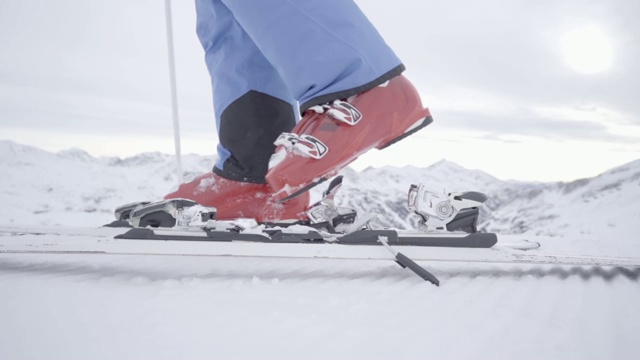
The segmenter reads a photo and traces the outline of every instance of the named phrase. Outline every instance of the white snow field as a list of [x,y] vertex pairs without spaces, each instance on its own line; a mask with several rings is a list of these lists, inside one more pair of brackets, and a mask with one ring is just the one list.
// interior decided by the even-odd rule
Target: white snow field
[[0,359],[301,359],[589,359],[637,359],[640,349],[637,332],[640,321],[638,280],[611,272],[613,278],[568,270],[564,273],[557,267],[505,266],[443,263],[425,264],[442,282],[440,288],[430,285],[390,261],[371,260],[350,261],[323,259],[284,259],[204,257],[74,255],[1,255],[0,260]]
[[[389,260],[355,260],[206,256],[68,254],[24,254],[0,252],[0,359],[636,359],[640,358],[640,272],[639,268],[474,263],[419,261],[441,280],[441,287],[433,286]],[[444,162],[429,169],[370,169],[359,181],[355,172],[348,172],[342,202],[399,214],[396,198],[418,176],[452,181],[456,190],[483,190],[500,201],[490,204],[480,225],[500,232],[501,242],[527,239],[541,242],[541,248],[527,253],[606,256],[640,258],[638,233],[640,216],[640,165],[637,161],[597,177],[570,184],[525,184],[503,181]],[[78,151],[55,154],[0,141],[0,220],[0,251],[16,241],[39,241],[41,249],[62,239],[89,240],[98,225],[112,221],[111,209],[122,203],[159,197],[172,186],[170,161],[159,155],[144,155],[131,159],[94,159]],[[86,235],[21,235],[10,228],[82,233]],[[185,167],[191,172],[206,170],[210,162],[192,156]],[[377,191],[389,190],[385,198],[371,193],[366,201],[356,199],[358,193],[375,187],[373,179],[378,179]],[[402,226],[411,227],[406,213],[396,216]],[[526,217],[536,219],[525,225]]]

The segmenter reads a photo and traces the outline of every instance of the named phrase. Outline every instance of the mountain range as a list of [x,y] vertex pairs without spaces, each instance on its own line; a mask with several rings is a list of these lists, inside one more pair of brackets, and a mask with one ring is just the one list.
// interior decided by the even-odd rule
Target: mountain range
[[[349,168],[343,170],[344,184],[336,199],[338,205],[355,208],[359,213],[377,214],[375,222],[382,226],[412,229],[417,225],[418,217],[406,209],[407,192],[411,184],[422,183],[452,191],[481,191],[490,197],[481,210],[479,226],[482,230],[510,234],[526,234],[552,236],[576,236],[594,238],[620,238],[635,239],[640,232],[640,160],[617,167],[594,177],[568,182],[541,183],[500,180],[480,170],[470,170],[448,161],[442,160],[426,168],[406,167],[369,168],[359,172]],[[104,157],[96,158],[81,150],[74,149],[53,153],[8,141],[0,141],[0,204],[0,225],[34,225],[96,226],[112,221],[114,207],[131,202],[158,199],[176,187],[175,158],[171,155],[156,153],[145,153],[128,158]],[[185,180],[210,170],[214,160],[213,156],[185,155],[183,161]]]

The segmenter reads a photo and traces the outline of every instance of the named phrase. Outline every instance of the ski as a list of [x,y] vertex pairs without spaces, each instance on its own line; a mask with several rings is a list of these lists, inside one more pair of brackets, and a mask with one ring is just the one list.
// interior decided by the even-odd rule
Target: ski
[[360,230],[339,236],[331,235],[327,238],[322,234],[316,231],[309,231],[305,233],[288,232],[284,230],[264,230],[262,234],[225,231],[214,231],[206,229],[198,232],[180,232],[173,230],[151,229],[146,228],[142,229],[135,228],[115,237],[116,239],[145,240],[196,241],[225,242],[235,241],[269,243],[292,243],[309,244],[330,243],[348,245],[379,245],[379,237],[385,237],[390,245],[436,247],[490,248],[497,243],[497,235],[489,233],[432,234],[403,232],[392,230]]
[[[104,227],[96,228],[88,227],[84,228],[78,227],[34,227],[0,226],[0,250],[3,246],[2,237],[33,238],[50,236],[56,238],[65,236],[74,238],[83,237],[113,239],[118,238],[122,239],[140,237],[140,239],[157,237],[157,240],[176,240],[177,238],[197,240],[199,238],[212,241],[217,240],[208,237],[207,232],[196,229],[185,230],[175,229],[134,229],[139,231],[133,232],[129,229]],[[540,248],[540,243],[533,241],[523,239],[514,241],[499,241],[493,247],[517,250],[531,250]],[[427,239],[425,246],[434,246],[437,244],[428,242],[433,241],[428,234],[396,230],[400,241],[410,237]],[[434,240],[440,238],[440,244],[447,248],[447,244],[444,240],[449,241],[455,237],[459,239],[473,239],[477,237],[462,233],[455,234],[443,234],[434,236]],[[226,236],[233,241],[241,241],[239,237],[227,235],[228,233],[222,231],[221,238]],[[258,238],[254,237],[258,242],[275,243],[267,239],[265,234]],[[323,243],[331,244],[336,242],[323,239]],[[471,248],[475,247],[480,248],[476,242],[475,246],[465,246]],[[303,243],[312,243],[309,241],[299,241]]]
[[217,208],[202,206],[189,199],[173,199],[152,203],[146,202],[127,204],[116,209],[116,222],[100,229],[76,229],[72,228],[44,229],[0,228],[0,254],[68,254],[195,256],[219,256],[303,258],[393,260],[432,284],[439,285],[439,280],[417,262],[470,262],[500,264],[524,264],[640,268],[640,259],[613,257],[572,256],[539,253],[540,243],[524,240],[509,243],[499,242],[496,234],[479,232],[477,226],[479,208],[488,198],[479,192],[454,193],[430,188],[422,184],[410,186],[407,208],[420,217],[418,230],[410,231],[376,227],[371,224],[372,217],[358,218],[355,210],[336,206],[333,200],[343,178],[337,177],[330,184],[322,199],[307,210],[307,219],[297,219],[275,223],[258,223],[251,219],[217,220]]
[[[0,254],[71,254],[192,256],[206,256],[215,257],[224,256],[280,258],[311,258],[365,260],[394,260],[382,244],[372,245],[350,245],[326,242],[292,243],[272,243],[266,242],[193,240],[195,237],[208,238],[201,231],[168,229],[153,231],[158,234],[181,236],[188,236],[191,240],[149,240],[117,239],[118,232],[122,233],[122,229],[105,228],[91,228],[79,229],[65,228],[60,230],[39,228],[35,230],[12,227],[1,227],[0,232]],[[517,249],[518,246],[529,247],[537,244],[527,241],[504,243],[499,242],[491,248],[458,248],[400,245],[392,245],[395,249],[416,262],[451,262],[509,264],[528,264],[568,266],[596,266],[607,267],[640,268],[640,259],[620,257],[575,256],[571,255],[542,253],[538,250],[526,251]]]

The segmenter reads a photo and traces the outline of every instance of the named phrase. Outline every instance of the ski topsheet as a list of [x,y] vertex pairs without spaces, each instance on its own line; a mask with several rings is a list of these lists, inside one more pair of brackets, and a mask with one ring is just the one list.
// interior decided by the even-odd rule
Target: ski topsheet
[[201,232],[178,232],[174,230],[142,229],[135,228],[115,237],[119,239],[144,240],[200,241],[219,242],[239,241],[265,243],[287,243],[310,244],[329,243],[345,245],[380,245],[380,236],[385,238],[389,245],[404,246],[483,248],[490,248],[497,243],[497,235],[490,233],[451,233],[435,234],[407,232],[401,232],[394,230],[360,230],[343,235],[331,234],[329,238],[325,235],[315,231],[299,232],[291,232],[280,230],[265,230],[261,233],[251,233],[205,230]]

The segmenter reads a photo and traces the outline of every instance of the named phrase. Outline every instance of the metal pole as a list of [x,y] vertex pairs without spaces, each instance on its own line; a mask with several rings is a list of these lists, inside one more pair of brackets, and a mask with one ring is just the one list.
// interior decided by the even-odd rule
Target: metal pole
[[176,157],[178,181],[180,185],[183,181],[183,176],[181,156],[180,130],[179,123],[178,103],[175,64],[174,51],[173,34],[172,17],[171,0],[165,0],[166,29],[167,33],[167,40],[168,58],[170,81],[171,98],[174,140]]

